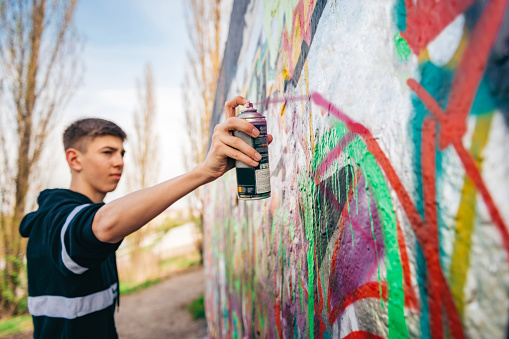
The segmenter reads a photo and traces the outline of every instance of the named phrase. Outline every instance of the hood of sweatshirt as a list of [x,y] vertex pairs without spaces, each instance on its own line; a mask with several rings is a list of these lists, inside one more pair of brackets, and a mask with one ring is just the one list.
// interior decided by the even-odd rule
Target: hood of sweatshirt
[[39,207],[37,211],[29,213],[24,217],[20,225],[19,230],[20,234],[24,237],[29,237],[32,229],[36,224],[42,222],[46,214],[53,209],[57,208],[62,204],[69,203],[70,200],[79,204],[93,203],[90,199],[83,194],[66,189],[48,189],[41,192],[37,200]]

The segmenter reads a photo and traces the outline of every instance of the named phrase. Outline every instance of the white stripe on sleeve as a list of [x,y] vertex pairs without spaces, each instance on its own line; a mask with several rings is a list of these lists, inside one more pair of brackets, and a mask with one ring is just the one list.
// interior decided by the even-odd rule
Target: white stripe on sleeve
[[67,229],[70,223],[77,213],[81,211],[84,208],[91,204],[85,204],[76,207],[68,216],[63,227],[61,231],[61,244],[62,250],[61,252],[62,260],[67,269],[76,274],[82,274],[89,269],[82,267],[72,260],[65,246],[64,236]]

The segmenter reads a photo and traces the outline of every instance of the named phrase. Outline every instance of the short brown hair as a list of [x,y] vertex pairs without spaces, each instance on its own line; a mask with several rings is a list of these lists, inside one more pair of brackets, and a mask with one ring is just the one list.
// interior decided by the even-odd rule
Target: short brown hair
[[119,137],[123,142],[127,137],[126,133],[116,124],[110,121],[98,118],[85,118],[74,122],[66,129],[63,135],[63,142],[65,151],[72,147],[82,152],[86,152],[86,150],[88,143],[97,137],[102,136],[114,136]]

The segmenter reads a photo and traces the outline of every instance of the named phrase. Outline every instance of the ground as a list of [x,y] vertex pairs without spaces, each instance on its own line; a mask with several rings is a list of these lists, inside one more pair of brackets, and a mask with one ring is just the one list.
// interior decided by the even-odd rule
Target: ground
[[121,297],[119,311],[116,315],[116,326],[120,338],[142,339],[147,338],[170,338],[180,339],[203,338],[207,336],[206,323],[204,319],[193,321],[191,316],[187,309],[188,305],[205,291],[203,268],[198,268],[176,275],[154,286],[135,294]]
[[[119,311],[115,314],[117,330],[120,338],[141,339],[149,338],[153,339],[164,338],[186,339],[205,338],[207,334],[205,319],[194,321],[187,309],[190,303],[204,293],[205,287],[203,267],[200,267],[176,274],[158,284],[137,293],[121,297]],[[11,339],[32,338],[32,332],[7,337]]]

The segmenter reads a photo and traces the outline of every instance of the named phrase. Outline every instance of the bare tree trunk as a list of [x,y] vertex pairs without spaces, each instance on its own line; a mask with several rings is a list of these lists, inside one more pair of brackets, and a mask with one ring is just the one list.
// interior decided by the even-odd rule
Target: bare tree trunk
[[[186,110],[186,126],[189,137],[189,152],[185,152],[185,163],[188,170],[203,162],[206,156],[208,144],[211,119],[218,75],[219,73],[222,48],[221,43],[221,0],[190,0],[188,4],[189,14],[187,18],[187,28],[192,44],[192,50],[189,56],[190,71],[187,72],[186,78],[182,87],[183,91],[184,106]],[[199,216],[195,224],[198,232],[196,246],[200,253],[200,261],[203,262],[203,223],[204,207],[202,189],[194,190],[195,198],[193,204],[199,212]]]
[[[2,251],[0,258],[5,260],[5,269],[1,280],[2,292],[0,296],[0,314],[12,314],[16,312],[18,298],[17,293],[21,283],[20,276],[23,269],[23,262],[26,242],[19,235],[18,228],[23,216],[26,212],[27,195],[31,187],[32,170],[39,160],[56,114],[73,94],[79,79],[78,56],[77,45],[79,41],[72,27],[73,17],[78,0],[56,0],[47,5],[46,0],[5,0],[0,2],[0,63],[5,74],[2,85],[2,105],[12,120],[4,119],[1,128],[3,162],[0,168],[6,174],[3,182],[1,220]],[[15,156],[7,151],[5,144],[8,137],[15,141],[18,151]],[[5,121],[14,121],[14,126],[10,125]],[[14,163],[14,169],[10,168],[9,163]],[[9,211],[5,206],[13,206]]]
[[[143,83],[138,82],[137,86],[138,92],[138,106],[134,113],[135,133],[134,137],[131,141],[131,145],[134,163],[134,172],[130,184],[131,188],[136,190],[148,187],[156,183],[159,170],[159,165],[157,157],[158,149],[157,151],[158,137],[155,130],[156,116],[156,103],[154,79],[152,68],[148,63],[145,68]],[[144,270],[145,266],[142,259],[142,244],[146,234],[149,223],[145,227],[130,235],[129,240],[131,244],[131,259],[132,265],[138,273],[136,278],[140,281],[144,279]]]

